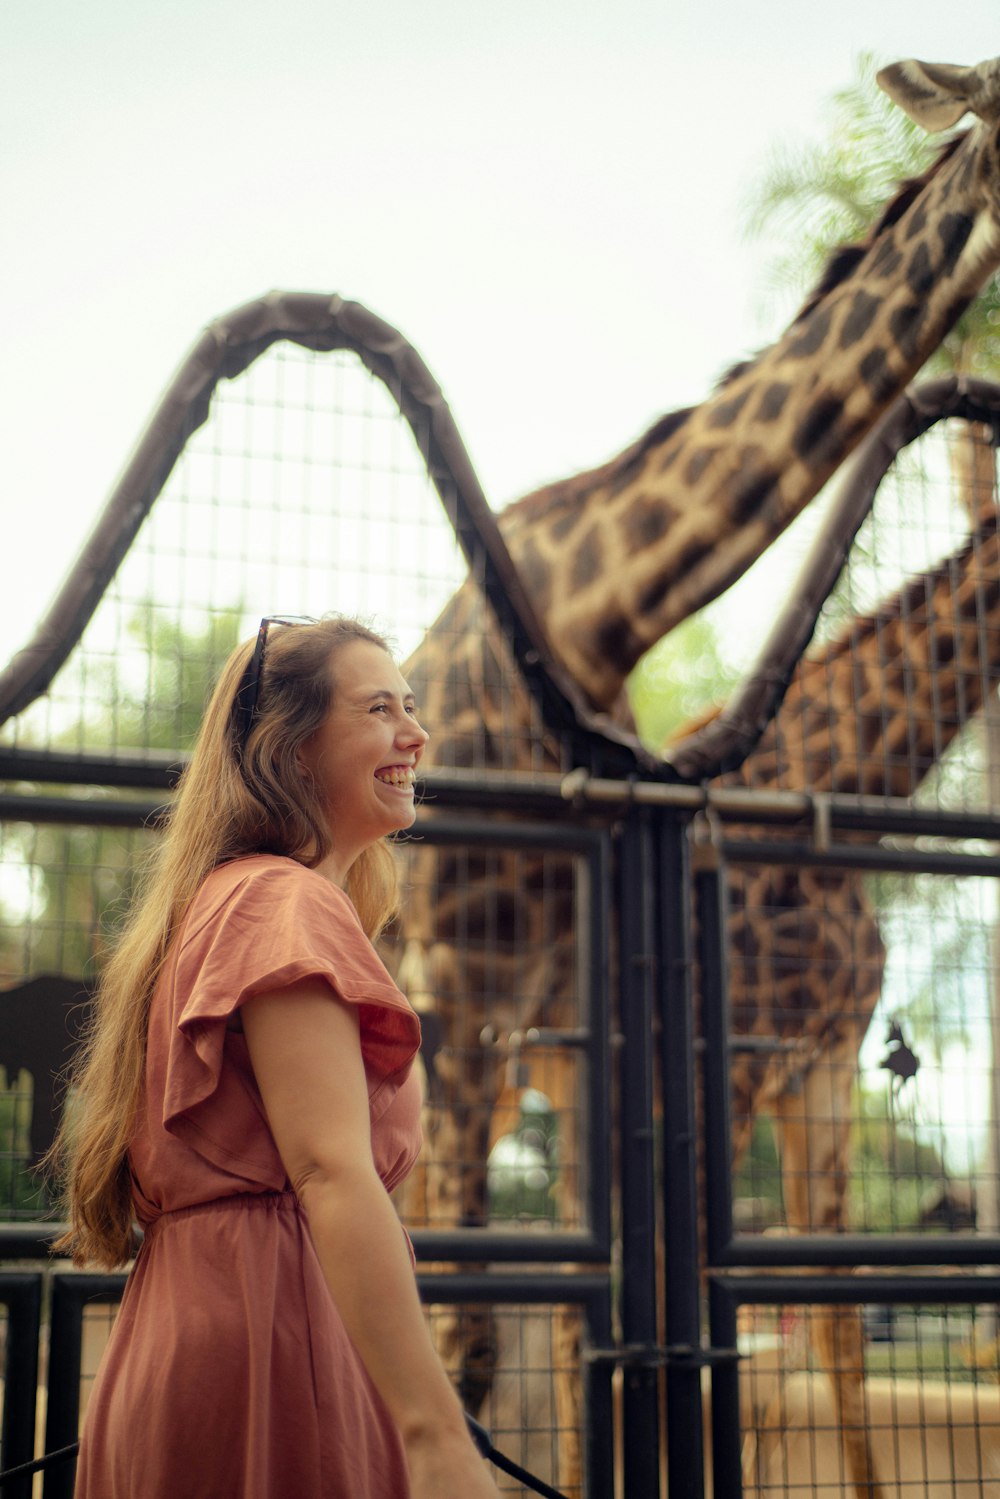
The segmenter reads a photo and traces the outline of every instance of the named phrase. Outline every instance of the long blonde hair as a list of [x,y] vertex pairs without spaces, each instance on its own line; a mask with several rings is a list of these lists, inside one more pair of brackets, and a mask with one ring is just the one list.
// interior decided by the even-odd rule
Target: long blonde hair
[[[140,877],[137,896],[114,951],[101,976],[91,1025],[69,1080],[72,1092],[47,1164],[61,1178],[69,1229],[52,1247],[82,1264],[93,1262],[111,1270],[125,1263],[134,1249],[128,1151],[142,1099],[150,1001],[170,943],[202,881],[216,866],[253,852],[281,854],[313,867],[330,851],[331,834],[318,793],[296,758],[296,750],[327,718],[335,690],[337,651],[359,639],[388,650],[385,640],[356,620],[335,617],[312,623],[270,627],[262,660],[257,708],[244,745],[235,704],[254,649],[254,641],[238,646],[224,667],[205,714],[191,761],[183,776],[161,840]],[[396,863],[385,839],[366,848],[351,868],[345,885],[368,935],[373,939],[396,910]]]

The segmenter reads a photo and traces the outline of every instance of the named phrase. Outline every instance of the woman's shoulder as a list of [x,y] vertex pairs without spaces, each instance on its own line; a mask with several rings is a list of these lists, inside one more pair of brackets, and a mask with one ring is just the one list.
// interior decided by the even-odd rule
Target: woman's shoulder
[[258,985],[262,974],[286,983],[296,976],[324,974],[342,998],[411,1010],[366,934],[347,894],[321,874],[286,857],[254,854],[219,866],[206,877],[188,911],[176,947],[176,970],[179,975],[198,974],[202,988],[217,970],[227,992],[243,983]]
[[216,918],[237,908],[249,915],[258,907],[273,920],[282,909],[301,920],[304,913],[314,910],[327,922],[333,920],[360,931],[360,923],[353,905],[344,891],[320,874],[289,857],[269,854],[253,854],[234,859],[218,866],[205,877],[191,904],[185,924],[188,936]]

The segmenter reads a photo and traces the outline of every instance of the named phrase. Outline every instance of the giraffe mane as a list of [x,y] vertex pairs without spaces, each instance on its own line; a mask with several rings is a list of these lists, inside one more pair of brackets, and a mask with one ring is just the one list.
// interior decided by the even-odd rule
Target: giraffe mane
[[832,252],[819,281],[793,320],[792,327],[803,321],[825,297],[846,279],[879,238],[901,218],[924,188],[942,168],[955,152],[968,133],[962,132],[945,142],[930,165],[924,173],[904,180],[863,239],[837,247]]
[[[952,156],[968,132],[962,132],[945,142],[924,174],[902,180],[892,198],[864,237],[860,240],[835,247],[831,252],[819,280],[788,327],[794,328],[804,321],[836,287],[844,282],[880,237],[902,217],[922,190]],[[735,363],[718,378],[715,389],[720,391],[754,366],[761,351]]]
[[991,505],[982,510],[969,537],[960,550],[945,557],[932,567],[911,577],[870,611],[851,617],[833,637],[814,650],[808,652],[803,661],[809,663],[829,663],[853,649],[859,634],[869,634],[879,626],[900,618],[911,618],[927,600],[928,587],[954,570],[961,570],[973,552],[1000,529],[1000,511]]
[[[572,505],[596,485],[605,483],[613,488],[628,482],[641,465],[649,451],[664,443],[690,416],[695,407],[691,406],[670,412],[659,418],[644,434],[621,453],[603,465],[542,487],[510,503],[503,511],[504,520],[516,527],[520,521],[531,522],[543,519],[562,505]],[[899,220],[926,186],[957,150],[968,132],[960,132],[946,142],[923,174],[904,180],[863,239],[841,246],[833,251],[819,280],[790,325],[795,328],[838,286],[844,282],[881,236]],[[755,355],[734,363],[716,382],[715,390],[724,388],[753,366],[759,356]]]

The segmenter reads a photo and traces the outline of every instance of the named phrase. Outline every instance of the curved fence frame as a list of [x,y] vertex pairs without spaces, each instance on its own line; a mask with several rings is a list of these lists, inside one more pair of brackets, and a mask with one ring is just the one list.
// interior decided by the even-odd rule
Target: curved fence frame
[[[768,856],[769,844],[728,842],[715,824],[699,816],[707,804],[745,825],[773,818],[775,797],[715,794],[704,783],[743,761],[779,704],[878,486],[899,450],[942,418],[955,417],[986,423],[1000,437],[1000,386],[953,378],[908,391],[864,444],[791,595],[756,662],[721,715],[658,759],[591,711],[551,653],[436,381],[399,332],[357,304],[322,295],[273,293],[211,324],[176,374],[74,568],[29,645],[0,673],[0,721],[20,711],[45,690],[73,648],[190,436],[206,420],[218,381],[235,378],[274,343],[285,339],[319,351],[350,350],[386,385],[407,420],[453,524],[548,724],[570,741],[582,776],[536,778],[530,787],[497,775],[435,786],[439,809],[500,808],[548,819],[564,833],[573,797],[585,799],[618,877],[597,881],[608,902],[596,919],[616,928],[618,1048],[601,1053],[602,1090],[616,1065],[620,1093],[618,1205],[622,1214],[619,1325],[611,1336],[610,1230],[603,1225],[591,1245],[554,1247],[550,1259],[575,1260],[606,1344],[589,1352],[588,1376],[600,1409],[591,1433],[595,1463],[612,1439],[610,1370],[627,1370],[620,1447],[627,1493],[660,1493],[661,1391],[666,1386],[671,1489],[703,1492],[702,1372],[713,1370],[716,1401],[716,1494],[740,1493],[734,1306],[773,1293],[795,1299],[780,1276],[766,1283],[745,1277],[748,1270],[795,1270],[794,1292],[802,1300],[940,1299],[944,1278],[907,1276],[906,1266],[947,1264],[947,1296],[959,1300],[957,1268],[968,1270],[968,1301],[981,1301],[987,1283],[971,1272],[1000,1259],[1000,1239],[954,1236],[946,1252],[896,1240],[874,1249],[861,1238],[750,1241],[732,1233],[726,1066],[729,1043],[721,918],[725,862]],[[858,805],[835,807],[820,827],[810,796],[786,804],[803,831],[800,843],[782,843],[780,857],[899,866],[900,853],[830,842],[830,835],[859,817]],[[708,1252],[716,1310],[708,1327],[701,1310],[705,1265],[699,1229],[694,1077],[702,1067],[710,1097]],[[66,797],[48,807],[20,793],[3,798],[6,813],[66,820],[118,816],[135,826],[153,809],[140,801],[97,807]],[[961,820],[894,807],[868,831],[948,833]],[[495,1242],[428,1239],[427,1258],[474,1261],[502,1252]],[[896,1272],[843,1287],[820,1274],[827,1267],[868,1262]],[[28,1224],[0,1236],[7,1253],[38,1252],[47,1234]],[[707,975],[705,1055],[695,1041],[693,974]],[[657,1035],[664,1148],[656,1150],[657,1070],[650,1035]],[[962,869],[997,875],[1000,858],[964,855]],[[593,1495],[612,1493],[611,1465],[605,1450]],[[911,867],[946,870],[934,853],[915,853]],[[666,1275],[656,1255],[657,1221],[664,1224]],[[21,752],[3,751],[0,772],[12,775]],[[981,836],[1000,835],[1000,818],[980,823]],[[487,1296],[489,1271],[464,1290]],[[122,773],[114,784],[164,784]],[[691,915],[695,898],[702,916],[696,943]],[[62,763],[50,778],[70,781]]]

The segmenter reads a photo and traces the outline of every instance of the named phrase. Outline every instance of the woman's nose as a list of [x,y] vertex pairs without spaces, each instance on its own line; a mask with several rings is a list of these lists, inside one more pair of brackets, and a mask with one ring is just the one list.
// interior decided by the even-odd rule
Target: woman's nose
[[430,738],[429,732],[414,718],[408,718],[404,727],[402,736],[406,742],[423,746]]

